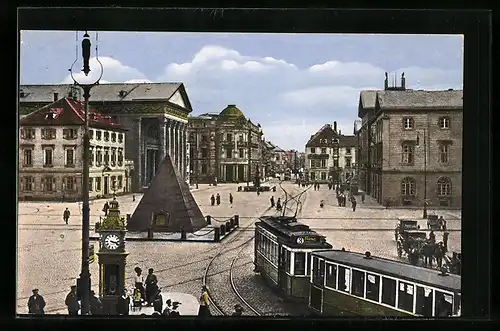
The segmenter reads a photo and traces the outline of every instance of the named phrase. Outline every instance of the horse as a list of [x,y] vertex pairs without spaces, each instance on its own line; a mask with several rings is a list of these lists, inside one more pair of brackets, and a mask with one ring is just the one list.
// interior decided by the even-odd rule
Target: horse
[[433,267],[433,260],[436,259],[437,268],[441,268],[444,256],[445,256],[445,252],[444,246],[442,242],[436,243],[432,241],[427,240],[422,246],[420,251],[424,259],[424,266],[428,266]]

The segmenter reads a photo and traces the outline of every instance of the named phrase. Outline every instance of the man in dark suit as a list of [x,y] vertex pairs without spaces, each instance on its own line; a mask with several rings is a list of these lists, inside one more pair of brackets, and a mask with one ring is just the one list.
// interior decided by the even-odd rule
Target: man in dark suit
[[66,307],[67,305],[69,315],[78,315],[78,312],[80,308],[80,306],[77,295],[77,286],[72,284],[71,289],[71,290],[68,294],[65,301]]
[[37,293],[40,291],[36,288],[32,290],[33,294],[29,298],[28,302],[28,306],[29,314],[44,315],[44,308],[46,304],[43,297]]
[[116,310],[119,315],[125,315],[125,316],[129,315],[130,303],[130,298],[127,293],[127,290],[125,289],[124,288],[122,296],[119,297]]

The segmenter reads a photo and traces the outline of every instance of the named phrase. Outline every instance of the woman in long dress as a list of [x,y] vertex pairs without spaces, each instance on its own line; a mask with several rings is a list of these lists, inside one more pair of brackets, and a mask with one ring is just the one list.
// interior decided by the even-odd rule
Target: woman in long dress
[[199,299],[199,305],[200,303],[198,315],[199,316],[205,317],[210,316],[209,305],[209,300],[208,289],[205,285],[203,286],[202,287],[202,292]]

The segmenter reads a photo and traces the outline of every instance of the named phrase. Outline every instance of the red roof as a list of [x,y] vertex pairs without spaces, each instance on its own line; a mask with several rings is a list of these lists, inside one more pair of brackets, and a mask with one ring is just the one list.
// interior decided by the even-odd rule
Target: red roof
[[[46,125],[55,126],[84,125],[84,104],[85,103],[68,98],[62,98],[31,113],[20,120],[20,126],[42,126]],[[89,126],[121,131],[127,131],[118,122],[113,120],[109,115],[103,114],[89,107],[88,111],[89,117]]]

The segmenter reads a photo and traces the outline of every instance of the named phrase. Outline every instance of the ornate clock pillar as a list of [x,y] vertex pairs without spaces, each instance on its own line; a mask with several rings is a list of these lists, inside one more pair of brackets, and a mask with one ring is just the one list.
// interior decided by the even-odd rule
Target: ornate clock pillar
[[101,218],[101,222],[96,229],[100,236],[99,243],[98,261],[99,265],[99,292],[103,305],[104,314],[116,314],[116,306],[119,297],[123,294],[123,290],[126,288],[125,281],[125,271],[126,259],[129,253],[125,249],[126,220],[120,216],[119,204],[115,197],[109,204],[108,216]]

